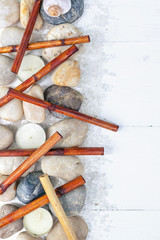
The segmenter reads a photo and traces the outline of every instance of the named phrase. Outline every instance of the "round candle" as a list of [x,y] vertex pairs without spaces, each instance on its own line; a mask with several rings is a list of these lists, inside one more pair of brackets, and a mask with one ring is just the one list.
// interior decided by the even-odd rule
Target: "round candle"
[[27,232],[31,235],[35,237],[37,236],[41,236],[49,232],[51,229],[53,225],[53,219],[51,215],[46,209],[42,208],[39,208],[24,216],[23,221],[24,226]]
[[44,67],[45,65],[43,61],[40,57],[32,55],[25,55],[23,59],[17,75],[18,77],[22,82],[26,80],[32,76],[33,74],[37,73],[40,69]]
[[15,138],[17,144],[19,148],[23,149],[38,148],[46,141],[46,136],[45,132],[42,127],[37,124],[32,123],[28,123],[28,124],[23,125],[17,130]]

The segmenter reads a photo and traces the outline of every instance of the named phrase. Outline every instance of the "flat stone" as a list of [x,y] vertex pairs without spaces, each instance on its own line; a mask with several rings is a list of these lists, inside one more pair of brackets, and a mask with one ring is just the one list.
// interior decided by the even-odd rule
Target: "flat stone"
[[77,61],[70,59],[69,59],[56,68],[53,72],[51,76],[52,82],[57,85],[62,86],[66,86],[73,87],[77,86],[80,81],[80,67]]
[[[20,231],[23,227],[23,222],[22,218],[18,220],[9,224],[6,226],[0,229],[0,238],[5,239],[11,236]],[[6,204],[2,206],[0,210],[0,219],[13,212],[19,208],[15,206],[10,204]]]
[[[16,182],[14,182],[11,186],[7,188],[7,189],[4,193],[0,195],[0,201],[5,202],[10,201],[14,199],[16,195]],[[1,183],[9,176],[4,175],[0,175],[0,183]]]
[[[75,216],[79,214],[83,208],[85,202],[86,196],[86,187],[84,186],[82,186],[66,194],[61,196],[59,199],[64,210],[67,216]],[[56,216],[56,215],[53,209],[51,204],[49,204],[50,209],[52,213]]]
[[0,86],[7,85],[11,83],[16,79],[16,75],[10,70],[13,64],[13,59],[10,58],[6,56],[0,55],[0,74],[1,72],[0,77]]
[[58,25],[64,23],[71,23],[79,19],[83,13],[84,11],[84,1],[82,0],[71,0],[71,8],[67,13],[63,14],[58,17],[53,17],[49,16],[44,10],[43,5],[42,3],[41,10],[41,15],[44,20],[49,23],[54,25]]
[[[86,223],[82,218],[76,216],[74,217],[70,217],[68,218],[75,234],[76,235],[78,240],[85,240],[87,238],[88,232],[88,227]],[[67,236],[63,229],[61,224],[59,223],[61,222],[57,222],[53,227],[51,231],[49,232],[47,236],[47,240],[68,240]]]
[[[25,118],[30,122],[37,123],[41,123],[45,121],[45,117],[46,111],[44,108],[37,106],[36,105],[25,102],[23,102],[23,107]],[[26,93],[29,95],[35,97],[39,99],[44,100],[43,90],[42,90],[41,86],[37,85],[35,85]]]
[[30,235],[26,232],[20,232],[16,239],[17,240],[42,240],[42,238],[40,237],[36,237],[36,238]]
[[[40,197],[45,194],[45,192],[39,179],[39,175],[40,176],[44,173],[40,171],[36,172],[33,172],[29,174],[24,178],[22,179],[17,188],[17,197],[19,201],[26,204]],[[56,178],[50,177],[50,179],[53,185],[53,187],[55,186],[57,182]]]
[[[83,96],[77,91],[69,87],[58,86],[56,85],[51,85],[51,86],[47,88],[44,92],[44,96],[45,100],[54,104],[77,111],[79,111],[83,101]],[[63,119],[66,118],[66,115],[54,112],[53,110],[51,113],[55,117]]]
[[86,135],[88,131],[88,127],[87,123],[80,121],[76,119],[66,119],[53,124],[48,130],[48,137],[49,137],[55,133],[57,131],[64,137],[53,147],[55,148],[62,147],[75,147],[80,145],[84,142]]
[[[17,99],[14,99],[12,100],[2,107],[0,109],[0,118],[10,121],[14,122],[20,120],[23,116],[23,112],[22,103],[21,101]],[[9,89],[8,87],[0,87],[0,98],[1,98],[6,95]]]
[[[0,157],[0,174],[9,175],[18,167],[28,158],[26,157]],[[30,167],[22,176],[25,176],[29,174],[27,173],[33,172],[35,167],[34,165]]]
[[80,160],[77,157],[73,156],[44,156],[41,161],[41,167],[43,172],[48,174],[48,175],[63,179],[63,180],[68,181],[69,181],[79,176],[84,174],[84,167]]
[[7,127],[3,125],[0,125],[0,137],[1,135],[0,140],[0,150],[6,149],[12,144],[13,140],[14,136],[13,138],[13,134],[11,130]]

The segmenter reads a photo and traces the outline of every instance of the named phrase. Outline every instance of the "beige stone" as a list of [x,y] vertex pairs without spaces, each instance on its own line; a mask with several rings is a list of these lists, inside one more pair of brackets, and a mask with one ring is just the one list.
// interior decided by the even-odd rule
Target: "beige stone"
[[42,238],[38,237],[36,237],[36,238],[30,235],[26,232],[23,232],[19,233],[19,234],[16,239],[17,240],[42,240]]
[[[16,195],[16,182],[15,182],[9,187],[8,188],[4,193],[0,195],[0,201],[5,202],[10,201],[14,199]],[[1,183],[9,176],[4,175],[0,175],[0,183]]]
[[13,134],[10,129],[5,126],[1,125],[0,126],[0,150],[6,149],[12,144],[13,140]]

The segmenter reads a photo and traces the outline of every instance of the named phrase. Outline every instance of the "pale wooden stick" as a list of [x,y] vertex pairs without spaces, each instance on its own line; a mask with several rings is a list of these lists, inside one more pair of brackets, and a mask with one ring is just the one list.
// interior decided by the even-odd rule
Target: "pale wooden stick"
[[54,190],[49,178],[47,174],[42,174],[44,175],[40,176],[40,180],[48,198],[55,212],[57,217],[63,228],[69,240],[78,240],[67,217],[58,198]]

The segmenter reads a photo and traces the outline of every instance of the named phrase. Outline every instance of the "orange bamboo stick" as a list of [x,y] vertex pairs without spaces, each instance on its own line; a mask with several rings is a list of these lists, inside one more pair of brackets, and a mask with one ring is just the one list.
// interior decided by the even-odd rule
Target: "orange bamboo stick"
[[[23,217],[27,214],[37,209],[38,208],[43,206],[50,202],[47,196],[47,195],[45,195],[27,204],[1,219],[0,220],[0,228],[1,228]],[[75,189],[85,184],[85,181],[82,176],[80,176],[75,179],[55,189],[57,196],[59,197],[62,195],[66,194]]]
[[10,185],[14,183],[16,180],[22,176],[24,172],[25,172],[38,160],[43,156],[58,142],[62,139],[62,136],[57,132],[51,136],[46,142],[35,151],[31,154],[31,156],[26,159],[21,165],[0,184],[0,194],[4,193]]

